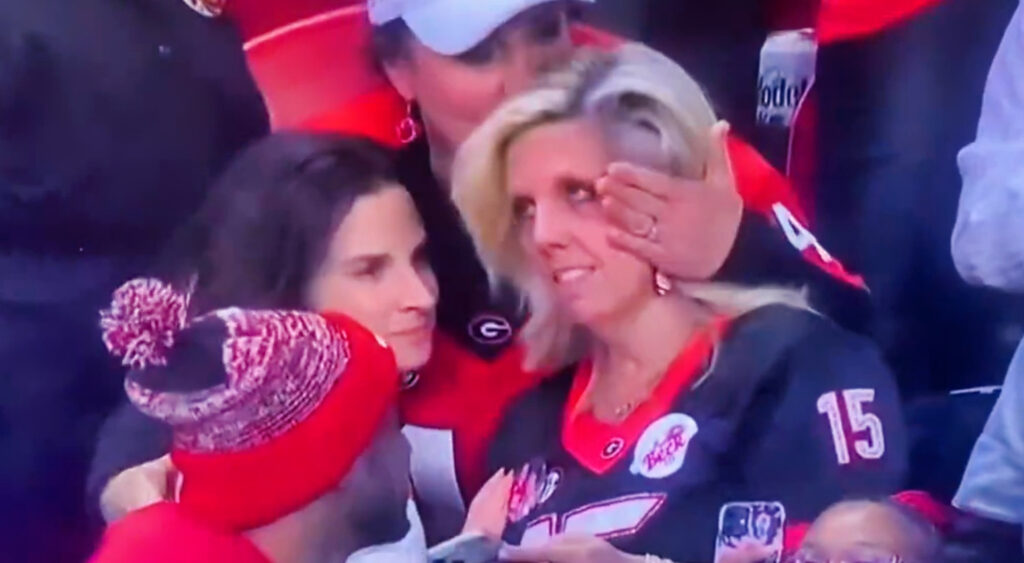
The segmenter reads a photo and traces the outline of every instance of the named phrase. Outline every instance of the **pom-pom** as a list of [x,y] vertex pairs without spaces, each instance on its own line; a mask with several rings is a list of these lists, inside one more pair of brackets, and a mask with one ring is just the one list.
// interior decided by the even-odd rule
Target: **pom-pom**
[[101,312],[100,324],[104,343],[111,354],[122,359],[122,365],[141,370],[151,366],[163,366],[167,364],[167,355],[174,343],[175,335],[186,327],[188,318],[189,296],[178,292],[168,284],[152,278],[130,280],[115,291],[110,308]]

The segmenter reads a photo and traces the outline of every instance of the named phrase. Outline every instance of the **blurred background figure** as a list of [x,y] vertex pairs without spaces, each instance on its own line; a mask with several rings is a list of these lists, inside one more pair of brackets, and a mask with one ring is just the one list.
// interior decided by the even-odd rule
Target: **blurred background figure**
[[936,526],[915,509],[892,499],[877,500],[854,500],[837,503],[823,512],[811,525],[792,563],[823,563],[845,561],[864,563],[939,563],[942,542]]
[[[953,257],[960,272],[968,282],[1018,294],[1024,291],[1024,8],[1018,5],[990,69],[975,141],[962,151],[959,158],[963,187],[956,226],[952,240]],[[1001,394],[982,434],[976,443],[954,503],[966,512],[1004,524],[991,530],[1005,529],[1004,535],[1020,537],[1024,514],[1024,345],[1022,341],[1007,373]],[[980,534],[975,539],[983,543],[992,543]]]
[[97,313],[117,285],[146,268],[171,231],[200,203],[209,180],[239,147],[267,131],[267,117],[259,94],[247,70],[238,35],[227,21],[209,19],[182,1],[9,0],[0,11],[0,366],[0,561],[82,561],[97,531],[89,525],[82,489],[98,425],[123,394],[121,372],[104,352],[97,327]]

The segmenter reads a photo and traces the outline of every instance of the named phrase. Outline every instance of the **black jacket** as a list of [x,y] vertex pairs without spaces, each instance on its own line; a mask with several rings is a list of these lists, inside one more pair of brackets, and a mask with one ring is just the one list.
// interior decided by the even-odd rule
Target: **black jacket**
[[169,232],[198,205],[208,181],[237,149],[269,128],[262,101],[247,70],[238,36],[227,22],[202,18],[179,0],[5,0],[0,17],[0,393],[0,561],[81,561],[91,548],[97,529],[88,521],[83,495],[85,476],[100,422],[122,396],[123,371],[106,355],[98,335],[97,316],[119,282],[146,270]]

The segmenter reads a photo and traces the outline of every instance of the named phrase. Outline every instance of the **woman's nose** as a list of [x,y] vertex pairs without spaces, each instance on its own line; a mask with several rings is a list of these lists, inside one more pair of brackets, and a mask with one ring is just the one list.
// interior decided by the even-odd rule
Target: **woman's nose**
[[564,246],[568,236],[568,231],[571,221],[569,217],[554,206],[536,205],[532,233],[534,244],[542,250],[557,247]]
[[436,305],[438,297],[437,285],[432,274],[424,273],[412,267],[404,278],[405,282],[402,287],[403,303],[404,308],[409,309],[432,310]]

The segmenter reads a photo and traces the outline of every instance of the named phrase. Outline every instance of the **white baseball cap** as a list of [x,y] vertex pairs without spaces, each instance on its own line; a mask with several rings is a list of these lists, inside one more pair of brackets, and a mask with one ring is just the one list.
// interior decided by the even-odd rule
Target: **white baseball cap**
[[[497,29],[517,15],[535,6],[547,3],[553,0],[368,0],[368,11],[370,22],[375,26],[380,26],[401,17],[421,42],[436,52],[448,56],[464,53],[483,41]],[[579,2],[591,3],[597,0],[573,0]]]

